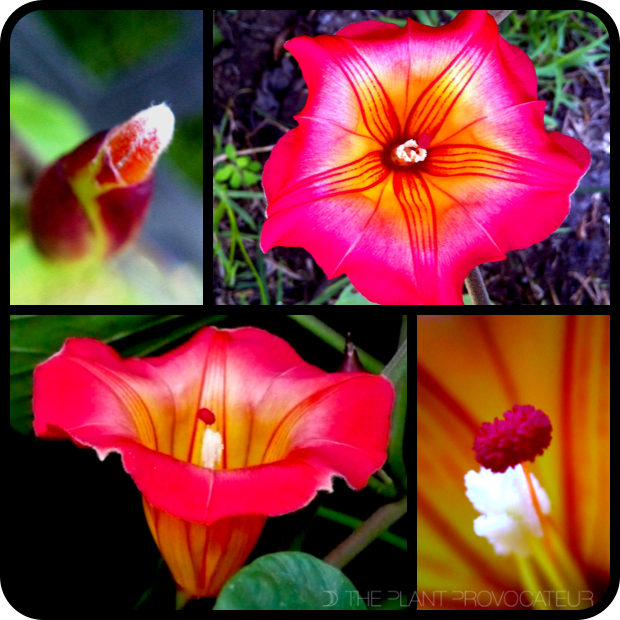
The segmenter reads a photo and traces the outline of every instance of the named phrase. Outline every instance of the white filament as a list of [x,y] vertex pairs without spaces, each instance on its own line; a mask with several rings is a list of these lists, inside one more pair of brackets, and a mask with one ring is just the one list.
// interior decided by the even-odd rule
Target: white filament
[[[427,152],[425,149],[420,148],[415,140],[410,139],[402,145],[396,148],[396,155],[399,160],[408,163],[415,163],[426,160]],[[406,151],[409,150],[411,154]]]
[[[538,516],[534,507],[525,475],[520,464],[502,473],[494,473],[482,466],[480,473],[471,470],[465,475],[466,495],[472,503],[475,509],[483,515],[474,520],[474,530],[477,535],[488,539],[498,555],[507,555],[513,553],[525,557],[531,553],[528,541],[529,536],[542,537],[543,531]],[[532,483],[541,509],[544,514],[549,514],[551,506],[548,495],[532,474]]]
[[222,438],[219,432],[207,428],[204,433],[203,437],[201,457],[201,463],[203,467],[213,469],[216,465],[220,463],[224,448],[222,442]]

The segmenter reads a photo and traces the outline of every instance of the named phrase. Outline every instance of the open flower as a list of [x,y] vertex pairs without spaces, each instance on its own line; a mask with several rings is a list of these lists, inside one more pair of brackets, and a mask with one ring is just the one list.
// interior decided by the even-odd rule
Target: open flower
[[128,243],[139,231],[149,206],[153,188],[153,170],[159,157],[171,141],[174,128],[174,116],[166,103],[143,110],[126,122],[108,131],[99,132],[45,170],[35,186],[31,200],[30,221],[34,241],[40,252],[52,260],[74,260],[86,257],[100,259],[116,253]]
[[[418,609],[584,609],[601,600],[609,585],[610,567],[610,316],[451,316],[445,317],[419,316],[417,324],[417,587]],[[480,470],[472,444],[476,444],[485,466]],[[548,442],[550,428],[540,412],[547,416],[553,428],[552,442]],[[506,421],[488,422],[506,410]],[[504,451],[508,458],[501,463],[497,451]],[[515,403],[529,403],[523,406],[511,409]],[[521,458],[528,463],[513,466]],[[527,467],[534,473],[526,477]]]
[[334,36],[296,37],[284,46],[298,59],[309,88],[308,104],[297,118],[299,126],[280,139],[264,169],[263,183],[269,209],[260,244],[264,252],[277,245],[305,247],[330,278],[346,273],[359,291],[370,300],[381,304],[463,304],[462,287],[467,274],[480,263],[503,260],[507,251],[531,246],[555,231],[569,212],[569,197],[590,165],[589,151],[576,140],[557,133],[547,134],[544,127],[545,102],[537,101],[537,83],[534,66],[525,53],[501,38],[495,20],[485,11],[464,10],[448,25],[434,29],[408,20],[406,27],[370,21],[348,26]]
[[111,451],[119,452],[124,466],[143,494],[143,503],[150,530],[177,583],[180,601],[193,597],[216,596],[225,581],[241,567],[256,544],[267,517],[285,514],[306,506],[320,490],[332,490],[332,476],[343,476],[352,487],[360,490],[385,461],[394,391],[388,379],[364,373],[327,373],[303,361],[286,342],[262,330],[247,327],[228,331],[205,327],[187,343],[161,357],[123,360],[111,347],[90,339],[70,338],[59,352],[34,370],[34,429],[39,437],[68,438],[81,446],[93,447],[102,460]]

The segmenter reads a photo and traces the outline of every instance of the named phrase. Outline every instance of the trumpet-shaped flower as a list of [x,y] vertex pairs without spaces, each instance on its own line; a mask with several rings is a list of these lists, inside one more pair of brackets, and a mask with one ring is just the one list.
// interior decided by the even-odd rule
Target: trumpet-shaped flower
[[572,138],[544,131],[544,101],[538,101],[535,68],[524,52],[502,39],[494,19],[485,11],[464,10],[448,25],[434,29],[409,20],[404,28],[374,21],[347,26],[334,36],[296,37],[284,46],[298,59],[309,87],[308,103],[297,119],[300,125],[280,139],[264,169],[263,183],[269,209],[260,244],[264,252],[277,245],[305,247],[330,278],[346,273],[359,291],[370,300],[381,304],[463,304],[462,287],[467,274],[480,263],[505,259],[507,251],[531,246],[556,230],[568,213],[571,194],[591,163],[588,149]]
[[286,342],[255,327],[224,331],[205,327],[183,346],[159,357],[123,360],[112,348],[91,339],[68,339],[61,351],[36,368],[34,378],[34,427],[38,437],[69,438],[79,445],[94,448],[101,459],[112,451],[119,452],[124,466],[142,493],[144,510],[152,534],[177,583],[181,599],[217,595],[225,581],[241,567],[257,542],[267,517],[285,514],[306,506],[320,490],[331,490],[333,475],[343,476],[353,488],[361,489],[385,461],[394,389],[386,378],[365,373],[327,373],[304,362]]
[[30,221],[34,242],[41,253],[53,260],[74,260],[87,257],[99,260],[118,252],[138,233],[147,212],[153,189],[153,170],[159,157],[171,141],[174,128],[174,116],[166,103],[143,110],[126,122],[108,131],[99,132],[45,170],[35,186],[31,200]]

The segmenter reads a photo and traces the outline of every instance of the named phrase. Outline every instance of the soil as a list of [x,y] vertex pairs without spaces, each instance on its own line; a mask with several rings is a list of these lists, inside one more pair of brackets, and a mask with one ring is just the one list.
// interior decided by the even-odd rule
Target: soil
[[[577,138],[591,150],[593,164],[571,200],[571,212],[560,230],[544,241],[526,250],[510,252],[506,260],[480,266],[491,297],[497,305],[609,305],[610,250],[609,59],[598,62],[596,75],[580,69],[567,74],[565,91],[577,98],[574,111],[561,104],[555,117],[562,133]],[[413,17],[412,11],[330,10],[240,10],[236,12],[216,12],[214,18],[225,39],[213,51],[213,125],[215,154],[215,136],[226,117],[223,143],[231,142],[240,150],[274,145],[286,130],[296,126],[293,116],[303,110],[308,91],[297,62],[282,48],[285,42],[295,36],[333,34],[348,24],[380,17],[396,18]],[[245,246],[251,259],[266,276],[272,304],[280,284],[283,291],[283,305],[311,302],[330,282],[308,252],[300,248],[276,247],[264,257],[255,241],[246,241]],[[213,260],[213,304],[218,305],[253,305],[262,303],[256,282],[250,271],[238,273],[235,286],[226,286],[222,264]],[[265,201],[257,198],[235,198],[236,202],[261,226],[265,218]],[[255,240],[257,235],[240,216],[236,221],[240,231]],[[542,88],[538,98],[548,100],[547,114],[552,115],[552,94]],[[264,164],[270,154],[258,152],[252,157]],[[217,235],[225,253],[229,250],[226,236]],[[224,216],[219,231],[226,231],[230,224]],[[243,262],[243,255],[237,250],[237,258]],[[444,14],[442,24],[450,20]]]

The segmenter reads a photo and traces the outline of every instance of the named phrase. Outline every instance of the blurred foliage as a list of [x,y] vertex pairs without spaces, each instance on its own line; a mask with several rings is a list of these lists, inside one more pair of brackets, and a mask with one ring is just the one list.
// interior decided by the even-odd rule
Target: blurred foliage
[[[44,10],[39,12],[61,40],[97,77],[105,82],[113,81],[120,72],[129,70],[141,62],[147,61],[150,56],[160,50],[163,54],[167,45],[172,44],[182,31],[182,21],[178,12],[173,10]],[[194,182],[203,188],[203,119],[200,115],[192,118],[176,119],[175,136],[169,152],[176,165]],[[174,101],[168,101],[169,105],[174,113]]]
[[[213,23],[213,48],[224,40],[223,36],[219,28],[216,25],[214,20]],[[215,11],[213,9],[213,21],[214,19],[214,15]]]
[[73,52],[94,74],[103,79],[112,79],[120,71],[128,69],[133,65],[144,60],[157,49],[172,41],[180,32],[182,24],[177,12],[170,10],[44,10],[40,12],[49,25]]
[[48,165],[64,154],[72,150],[92,134],[78,112],[62,99],[40,89],[33,84],[24,80],[10,80],[10,121],[11,129],[23,144],[42,165]]
[[[190,118],[186,118],[176,124],[174,138],[168,150],[170,157],[181,170],[194,182],[201,188],[203,187],[203,115]],[[191,157],[187,156],[191,153]]]

